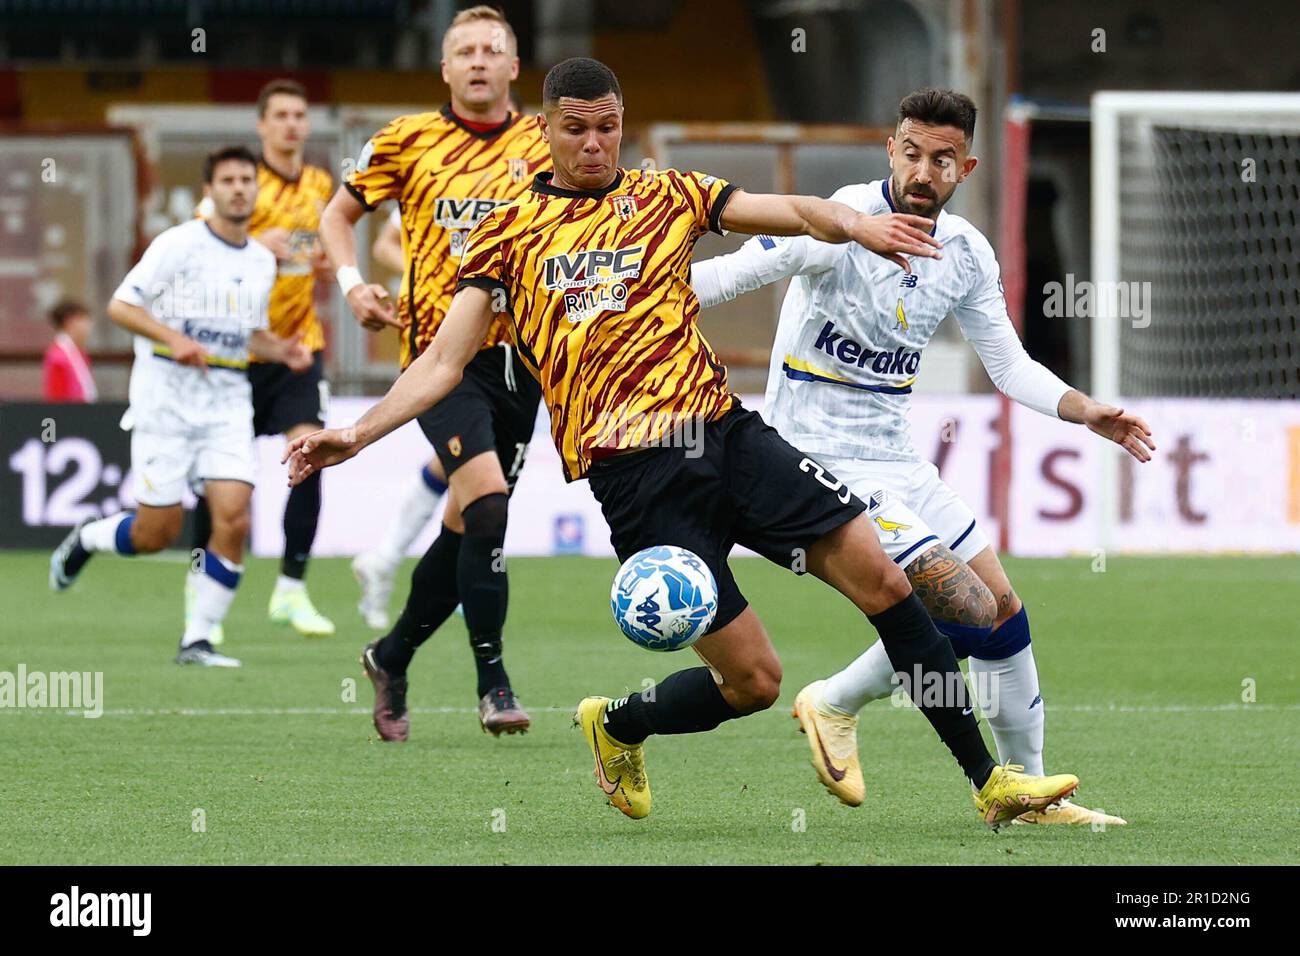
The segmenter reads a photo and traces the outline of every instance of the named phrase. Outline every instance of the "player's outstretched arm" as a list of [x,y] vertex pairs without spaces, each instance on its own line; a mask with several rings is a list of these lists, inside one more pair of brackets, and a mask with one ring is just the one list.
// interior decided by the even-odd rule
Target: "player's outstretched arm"
[[[693,263],[691,267],[691,284],[702,308],[709,308],[776,281],[796,275],[803,271],[804,257],[796,247],[797,239],[783,239],[779,245],[767,236],[750,239],[734,252]],[[831,249],[839,249],[843,246],[826,246]]]
[[298,438],[289,444],[282,459],[289,467],[289,485],[297,485],[314,472],[347,460],[371,444],[430,408],[448,394],[461,380],[464,368],[480,349],[487,335],[492,319],[490,292],[468,286],[456,294],[442,324],[430,345],[398,378],[385,397],[349,428],[320,430]]
[[154,319],[145,308],[114,297],[109,303],[107,313],[111,321],[130,332],[156,341],[168,349],[172,360],[179,364],[200,368],[206,373],[207,352],[198,342]]
[[752,194],[738,189],[728,201],[719,221],[724,229],[743,233],[788,236],[803,235],[829,243],[855,242],[897,264],[906,272],[911,273],[905,255],[940,258],[942,245],[928,232],[934,227],[931,220],[907,214],[893,213],[874,216],[859,212],[844,204],[815,197],[772,194]]
[[386,288],[376,283],[366,283],[357,267],[357,257],[354,227],[367,210],[345,187],[339,187],[320,217],[319,234],[322,247],[335,270],[342,291],[355,317],[366,329],[378,331],[386,327],[401,328]]
[[1013,400],[1043,414],[1086,426],[1094,432],[1120,445],[1139,462],[1149,461],[1155,445],[1147,422],[1116,407],[1100,403],[1066,383],[1027,353],[1009,316],[992,249],[984,243],[976,250],[976,263],[986,277],[979,288],[953,309],[953,314],[963,334],[973,346],[996,388]]

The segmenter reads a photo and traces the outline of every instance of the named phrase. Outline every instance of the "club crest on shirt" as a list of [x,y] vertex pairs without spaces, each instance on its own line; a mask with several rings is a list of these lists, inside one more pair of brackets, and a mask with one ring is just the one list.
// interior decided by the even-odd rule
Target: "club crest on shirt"
[[512,183],[518,184],[522,183],[527,179],[528,167],[526,159],[519,157],[508,159],[508,170]]
[[900,541],[903,531],[911,530],[912,526],[886,519],[878,514],[873,520],[882,531],[893,535],[892,541]]
[[636,201],[633,197],[624,195],[612,197],[611,201],[615,215],[620,219],[624,221],[630,221],[636,213],[637,207]]
[[447,445],[449,451],[453,457],[460,457],[463,449],[461,437],[458,435],[452,437],[448,440]]

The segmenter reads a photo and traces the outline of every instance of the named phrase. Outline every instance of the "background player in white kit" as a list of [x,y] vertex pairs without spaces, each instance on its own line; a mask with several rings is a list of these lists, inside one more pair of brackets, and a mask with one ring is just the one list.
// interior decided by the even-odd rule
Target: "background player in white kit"
[[[983,704],[1002,762],[1022,764],[1031,775],[1043,773],[1043,710],[1026,612],[973,514],[912,446],[906,415],[923,348],[950,311],[998,388],[1009,397],[1042,413],[1087,426],[1145,462],[1154,448],[1146,422],[1073,389],[1027,355],[1007,314],[996,259],[988,240],[965,219],[940,211],[978,162],[970,153],[977,108],[964,94],[924,88],[903,99],[888,150],[892,175],[885,180],[844,187],[830,198],[869,214],[903,212],[933,219],[943,258],[879,257],[859,247],[825,244],[809,238],[754,237],[735,253],[694,264],[691,282],[704,308],[786,277],[794,277],[784,300],[771,362],[764,416],[789,441],[813,456],[866,503],[886,553],[904,567],[914,588],[960,657],[968,656],[976,693],[992,690]],[[856,714],[867,702],[889,696],[898,682],[879,641],[841,673],[809,685],[796,697],[796,714],[809,737],[815,768],[826,787],[848,805],[861,804],[865,790],[857,753]],[[1123,824],[1123,820],[1065,802],[1059,808],[1027,814],[1027,822]]]
[[300,372],[311,365],[311,353],[297,338],[281,339],[267,331],[269,294],[276,275],[276,258],[267,248],[247,238],[247,224],[257,196],[257,159],[244,147],[229,147],[209,155],[204,166],[204,193],[214,204],[209,219],[194,219],[159,234],[125,278],[107,308],[110,319],[135,334],[135,355],[123,427],[132,431],[132,466],[138,509],[79,524],[51,556],[50,583],[55,590],[66,590],[93,553],[103,551],[127,556],[160,551],[177,541],[182,523],[181,497],[187,485],[202,485],[212,513],[213,531],[195,571],[193,607],[180,642],[177,662],[232,667],[240,662],[215,652],[209,640],[211,630],[224,619],[240,577],[255,472],[251,393],[247,372],[249,350]]

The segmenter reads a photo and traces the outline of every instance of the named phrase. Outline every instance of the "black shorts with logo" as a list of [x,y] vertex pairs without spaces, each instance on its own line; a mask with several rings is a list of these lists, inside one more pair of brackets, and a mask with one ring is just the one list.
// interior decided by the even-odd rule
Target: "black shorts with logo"
[[251,362],[248,368],[254,411],[254,429],[256,436],[284,434],[297,425],[308,424],[321,426],[325,424],[330,389],[324,377],[323,353],[318,351],[313,354],[312,367],[301,373],[295,373],[284,364],[271,362]]
[[511,347],[503,343],[495,347],[483,349],[466,365],[463,379],[449,394],[417,419],[419,426],[432,445],[448,477],[465,462],[486,451],[496,451],[509,488],[512,493],[524,463],[536,420],[541,394],[540,387]]
[[748,605],[727,565],[727,556],[736,544],[742,544],[776,564],[804,573],[806,551],[821,537],[862,513],[866,506],[821,465],[789,444],[756,413],[737,404],[723,416],[695,433],[696,442],[679,441],[689,447],[656,447],[600,460],[587,471],[590,486],[611,529],[611,541],[621,562],[643,548],[673,544],[699,555],[714,574],[718,587],[718,608],[711,632],[734,620]]

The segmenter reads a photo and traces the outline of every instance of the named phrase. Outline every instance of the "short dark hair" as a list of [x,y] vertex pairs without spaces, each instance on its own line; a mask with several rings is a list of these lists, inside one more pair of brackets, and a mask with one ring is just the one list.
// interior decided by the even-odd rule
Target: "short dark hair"
[[230,161],[241,161],[252,165],[256,169],[258,161],[254,154],[246,147],[241,145],[233,145],[217,150],[207,156],[204,163],[203,172],[203,181],[207,184],[212,183],[216,166],[223,162]]
[[606,65],[592,58],[574,57],[563,61],[552,68],[545,77],[543,88],[543,103],[547,109],[554,107],[562,97],[591,101],[599,99],[612,92],[621,104],[622,94],[616,75]]
[[929,125],[957,127],[962,130],[968,144],[973,140],[977,114],[976,106],[969,96],[953,91],[925,87],[908,94],[899,105],[897,121],[900,126],[905,119]]
[[89,310],[85,304],[75,299],[65,298],[57,303],[49,312],[49,319],[54,327],[61,330],[68,320],[76,315],[83,314],[90,315]]
[[307,101],[307,94],[305,86],[296,80],[284,78],[278,78],[270,81],[263,86],[258,94],[257,105],[258,118],[264,117],[271,96],[278,94],[286,94],[295,96]]

